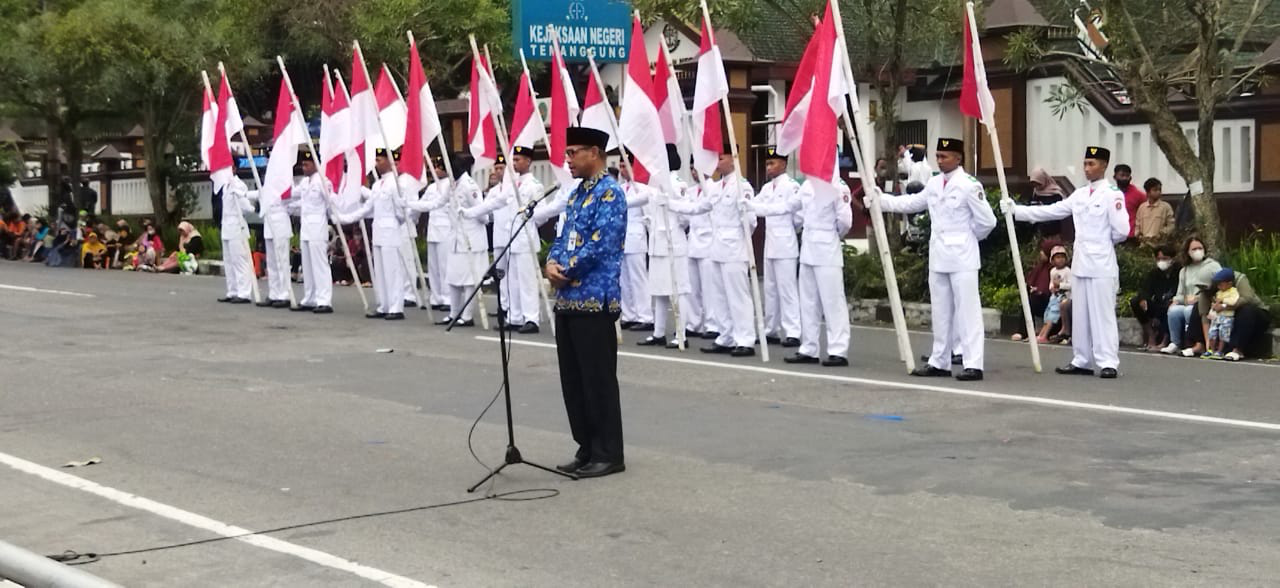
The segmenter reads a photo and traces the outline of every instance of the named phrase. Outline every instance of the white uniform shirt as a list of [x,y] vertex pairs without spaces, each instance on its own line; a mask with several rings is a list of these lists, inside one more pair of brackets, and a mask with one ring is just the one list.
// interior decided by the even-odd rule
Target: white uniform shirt
[[1091,183],[1076,190],[1065,200],[1045,206],[1015,206],[1014,217],[1018,221],[1042,222],[1072,217],[1075,225],[1075,252],[1072,261],[1072,276],[1084,278],[1107,278],[1118,279],[1118,268],[1114,246],[1127,238],[1129,230],[1128,217],[1123,194],[1109,179],[1102,179]]
[[672,173],[668,190],[662,191],[653,190],[645,215],[649,218],[649,252],[651,256],[667,256],[673,248],[675,256],[688,255],[688,242],[682,226],[685,221],[681,211],[689,210],[692,204],[686,196],[686,185]]
[[243,239],[247,237],[246,228],[247,224],[242,215],[255,211],[248,197],[248,189],[242,180],[233,176],[222,192],[221,228],[220,232],[222,240]]
[[[731,172],[717,181],[707,182],[711,202],[710,217],[714,235],[714,244],[711,251],[712,260],[720,263],[737,262],[748,262],[752,254],[751,233],[756,225],[756,215],[744,213],[744,208],[749,200],[754,196],[754,190],[747,181]],[[733,185],[735,181],[741,186],[741,191]],[[744,231],[744,219],[747,225]]]
[[900,174],[906,174],[907,178],[906,183],[918,182],[923,185],[927,184],[929,180],[933,175],[933,170],[929,164],[924,160],[917,162],[912,159],[909,151],[900,158],[898,169]]
[[836,191],[822,190],[815,191],[815,182],[809,180],[800,188],[798,200],[800,204],[802,220],[802,240],[799,259],[800,263],[817,267],[843,267],[843,253],[842,246],[843,237],[851,228],[853,224],[850,194],[846,186],[836,183]]
[[766,217],[766,234],[764,248],[764,257],[771,259],[796,259],[799,255],[799,242],[796,231],[796,217],[791,213],[765,214],[755,205],[765,203],[785,202],[799,197],[800,184],[784,173],[764,184],[756,198],[752,200],[753,210],[756,215]]
[[[427,241],[438,243],[450,241],[453,227],[451,216],[447,211],[439,211],[429,215],[427,230]],[[450,182],[438,178],[427,187],[420,200],[423,201],[440,197],[442,189],[447,186]]]
[[[505,246],[511,236],[511,230],[524,221],[517,215],[530,202],[542,196],[543,186],[531,173],[516,175],[512,181],[515,187],[506,180],[491,190],[488,197],[479,206],[461,211],[464,216],[472,218],[479,218],[492,213],[493,223],[493,241],[496,249]],[[536,252],[535,244],[540,247],[535,224],[531,222],[524,226],[523,235],[513,241],[511,247],[513,253],[521,253]]]
[[372,241],[373,245],[383,247],[399,247],[404,240],[405,203],[401,198],[401,191],[412,193],[412,180],[401,179],[400,190],[397,190],[395,176],[389,171],[376,181],[371,188],[364,189],[366,198],[360,208],[350,213],[336,215],[340,223],[347,224],[371,216],[373,220],[373,228]]
[[646,231],[646,219],[644,208],[650,201],[654,190],[649,186],[632,181],[627,181],[622,183],[627,205],[627,217],[626,232],[624,242],[624,253],[629,255],[634,254],[644,254],[648,252],[648,237]]
[[328,241],[328,222],[327,207],[325,195],[325,185],[328,181],[321,173],[317,172],[309,176],[303,176],[295,186],[288,206],[291,213],[301,216],[300,240],[305,241]]
[[911,214],[928,210],[930,217],[930,243],[929,268],[931,272],[947,273],[978,270],[981,266],[978,242],[987,237],[996,226],[996,218],[987,200],[981,183],[959,167],[949,173],[932,176],[922,192],[901,196],[884,195],[881,201],[881,209],[886,212]]
[[[688,210],[688,257],[701,259],[711,257],[711,251],[714,245],[714,231],[709,213],[711,205],[707,191],[703,191],[701,183],[689,188],[686,192],[687,199],[693,208]],[[710,184],[712,180],[707,179],[705,183]]]

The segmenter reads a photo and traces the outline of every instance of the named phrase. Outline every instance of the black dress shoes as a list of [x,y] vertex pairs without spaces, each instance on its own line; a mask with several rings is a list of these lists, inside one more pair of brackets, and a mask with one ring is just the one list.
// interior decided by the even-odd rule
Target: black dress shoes
[[334,312],[332,306],[322,305],[316,307],[312,313],[319,314],[331,314]]
[[234,297],[236,298],[231,298],[228,302],[232,304],[248,304],[252,302],[250,299],[244,298]]
[[623,330],[630,330],[631,327],[638,323],[631,321],[619,321],[619,327]]
[[799,339],[793,337],[789,337],[784,339],[781,343],[781,347],[786,348],[794,348],[799,347],[801,343],[800,343]]
[[714,331],[705,331],[701,334],[701,338],[706,339],[716,339],[721,333]]
[[440,319],[435,321],[434,324],[443,326],[448,325],[452,322],[452,318],[447,316],[446,318]]
[[255,303],[255,306],[260,307],[272,307],[275,301],[269,300],[265,300],[260,302]]
[[777,344],[781,343],[781,339],[778,337],[769,335],[765,337],[766,343],[771,344]]
[[1069,364],[1065,366],[1055,368],[1055,372],[1058,374],[1067,375],[1083,375],[1092,376],[1095,372],[1091,369],[1089,369],[1078,367],[1073,364]]
[[956,380],[963,381],[979,381],[984,379],[983,370],[971,368],[965,368],[960,373],[955,376]]
[[637,345],[642,346],[666,346],[667,340],[665,336],[650,336],[645,339],[637,342]]
[[628,330],[633,331],[653,331],[653,323],[638,323],[633,324]]
[[584,466],[588,464],[587,460],[575,457],[573,460],[567,463],[555,466],[556,469],[565,473],[573,473]]
[[756,355],[753,347],[742,346],[738,346],[731,349],[729,353],[730,357],[747,357]]
[[[963,365],[963,354],[952,354],[951,359],[951,365]],[[928,362],[930,358],[930,355],[921,355],[920,358],[922,362]]]
[[850,365],[847,358],[838,356],[830,355],[827,359],[822,361],[822,366],[833,367],[841,367]]
[[271,305],[274,308],[289,308],[291,303],[287,300],[274,300]]
[[474,327],[475,325],[474,320],[459,320],[455,326],[458,327]]
[[387,317],[387,313],[378,312],[372,312],[366,313],[365,317],[369,319],[384,319]]
[[715,344],[710,345],[712,346],[703,347],[699,350],[704,353],[715,354],[728,354],[732,352],[734,348]]
[[622,462],[617,463],[599,462],[590,462],[575,471],[574,474],[581,478],[592,478],[601,477],[625,471],[625,466]]
[[950,371],[937,368],[926,363],[925,365],[916,368],[909,374],[918,377],[949,377],[952,375]]
[[233,297],[221,297],[216,299],[217,302],[222,303],[228,303],[232,301]]
[[291,311],[300,312],[313,312],[317,306],[311,305],[299,305],[290,308]]
[[535,334],[540,332],[540,328],[536,323],[530,322],[526,322],[525,324],[517,329],[516,332],[520,334]]
[[445,311],[449,310],[449,306],[442,304],[431,305],[431,310],[441,311]]
[[819,363],[820,360],[816,357],[806,355],[799,353],[784,358],[784,362],[790,364],[814,364]]
[[1104,379],[1114,379],[1118,377],[1118,371],[1114,368],[1102,368],[1100,372],[1100,377]]
[[406,308],[415,308],[418,306],[416,302],[412,300],[404,300],[402,305]]
[[397,320],[404,320],[405,316],[403,312],[397,312],[393,313],[388,313],[384,316],[384,320],[390,320],[388,321]]

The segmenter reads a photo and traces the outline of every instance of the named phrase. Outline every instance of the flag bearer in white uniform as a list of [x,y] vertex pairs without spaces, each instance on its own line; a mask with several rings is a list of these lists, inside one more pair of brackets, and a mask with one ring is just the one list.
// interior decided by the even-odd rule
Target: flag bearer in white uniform
[[651,331],[654,325],[652,300],[649,291],[647,263],[648,253],[648,238],[646,230],[645,206],[649,203],[653,189],[636,181],[632,174],[633,153],[627,152],[630,161],[619,161],[619,172],[627,203],[627,219],[623,259],[620,276],[621,300],[620,328],[636,331]]
[[1011,211],[1017,221],[1042,222],[1072,217],[1075,225],[1075,255],[1072,261],[1072,336],[1073,358],[1068,365],[1056,368],[1058,374],[1093,375],[1095,367],[1100,368],[1100,377],[1109,379],[1117,377],[1119,340],[1115,307],[1119,273],[1114,245],[1127,239],[1129,228],[1123,193],[1107,177],[1110,151],[1101,147],[1086,147],[1083,169],[1089,183],[1073,192],[1067,199],[1047,206],[1021,206],[1007,197],[1001,201],[1002,209]]
[[936,159],[941,173],[930,178],[922,192],[901,196],[884,196],[880,206],[885,212],[911,214],[928,211],[931,222],[929,253],[929,279],[933,336],[932,352],[927,363],[913,370],[912,375],[926,377],[950,377],[954,341],[960,341],[964,369],[954,377],[962,381],[983,380],[984,334],[978,285],[978,271],[981,266],[978,243],[990,234],[997,222],[981,183],[963,170],[963,141],[941,137],[936,146]]
[[332,193],[331,187],[326,187],[328,181],[318,170],[316,163],[309,156],[300,157],[303,176],[293,190],[288,207],[291,213],[301,217],[300,230],[300,242],[304,287],[304,294],[298,305],[290,310],[323,313],[332,312],[332,295],[333,283],[328,252],[328,232],[329,218],[326,196],[326,190]]
[[[798,273],[799,241],[796,231],[796,216],[791,212],[767,215],[762,208],[799,198],[800,185],[786,173],[787,159],[771,146],[765,148],[765,171],[767,180],[751,203],[754,214],[765,218],[766,228],[764,251],[763,307],[766,339],[769,343],[781,343],[783,347],[796,347],[800,345],[801,324]],[[784,205],[777,210],[790,209]]]
[[[648,278],[649,292],[652,299],[653,325],[652,335],[636,344],[643,346],[657,346],[678,347],[678,336],[667,340],[668,315],[672,308],[671,297],[679,296],[681,320],[687,319],[687,314],[693,305],[690,284],[687,239],[683,228],[686,222],[681,212],[692,208],[692,204],[685,195],[686,186],[676,173],[680,169],[681,159],[675,144],[667,144],[669,170],[668,183],[662,190],[654,189],[645,212],[649,230],[649,257]],[[686,325],[676,324],[674,329],[683,329]]]
[[[401,179],[399,190],[385,149],[379,147],[375,152],[375,170],[380,177],[369,189],[362,189],[367,196],[360,208],[348,213],[341,213],[334,216],[343,224],[358,222],[371,215],[373,220],[374,273],[373,277],[378,305],[375,311],[367,313],[366,317],[371,319],[404,320],[404,285],[407,267],[401,250],[404,243],[405,201],[401,199],[401,192],[410,193],[413,189],[413,180],[407,178]],[[393,155],[398,159],[400,155],[398,149]]]
[[[710,196],[703,191],[698,172],[691,168],[690,172],[696,182],[686,192],[687,197],[702,212],[692,213],[688,216],[688,254],[691,295],[689,308],[684,309],[686,328],[691,336],[700,336],[706,339],[714,339],[720,335],[725,319],[719,312],[724,303],[718,279],[713,279],[715,267],[711,259],[711,252],[714,247],[714,230],[711,223],[709,209],[701,206]],[[713,180],[707,179],[709,185]]]
[[[713,243],[711,251],[712,268],[710,278],[704,275],[704,289],[709,281],[719,288],[723,295],[718,313],[726,318],[724,328],[712,345],[701,349],[706,353],[722,353],[737,357],[754,356],[757,337],[749,280],[756,279],[749,272],[749,256],[753,255],[751,237],[756,224],[756,215],[745,212],[754,191],[748,182],[736,174],[731,150],[727,146],[720,156],[717,169],[718,179],[707,183],[708,192],[699,208],[708,208],[713,230]],[[744,232],[744,219],[748,225]]]
[[470,219],[461,211],[470,209],[475,213],[482,201],[480,188],[470,174],[475,159],[465,154],[454,155],[452,166],[455,178],[436,195],[410,205],[414,210],[435,211],[452,216],[452,238],[445,280],[448,285],[450,316],[437,321],[437,325],[448,325],[456,319],[458,327],[474,327],[473,314],[476,300],[462,306],[467,297],[483,277],[484,272],[488,265],[488,243],[482,213]]
[[[540,267],[536,261],[540,246],[535,223],[529,222],[512,241],[501,268],[505,267],[500,293],[501,303],[507,314],[506,327],[523,334],[539,333],[540,328],[539,289],[541,285]],[[524,221],[518,213],[530,203],[541,197],[544,189],[541,183],[530,173],[532,149],[514,145],[511,163],[513,175],[511,180],[504,181],[494,188],[479,207],[463,211],[464,216],[480,216],[492,212],[494,256],[499,255],[512,236],[512,231]]]
[[[452,242],[452,218],[446,211],[441,210],[429,215],[427,230],[427,271],[430,290],[430,303],[432,310],[449,311],[448,302],[446,276],[449,253],[449,247]],[[427,188],[420,200],[423,201],[440,198],[441,192],[448,185],[446,168],[440,155],[433,155],[431,160],[435,179]]]
[[[256,304],[261,307],[289,308],[291,296],[290,271],[290,244],[293,234],[292,225],[287,206],[292,194],[291,190],[280,195],[264,196],[258,191],[249,192],[250,200],[258,200],[260,216],[263,220],[264,249],[268,282],[268,295],[266,299]],[[310,151],[299,153],[298,158],[301,162],[311,157]]]
[[238,304],[249,303],[252,292],[252,282],[255,278],[249,255],[247,225],[243,215],[255,211],[248,198],[248,189],[242,180],[233,175],[222,191],[221,235],[226,287],[226,296],[217,301]]

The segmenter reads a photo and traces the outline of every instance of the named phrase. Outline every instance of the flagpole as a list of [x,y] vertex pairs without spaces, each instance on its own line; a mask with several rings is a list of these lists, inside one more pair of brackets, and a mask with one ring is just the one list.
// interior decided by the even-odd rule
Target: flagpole
[[[413,233],[409,240],[413,255],[413,261],[417,271],[413,274],[415,282],[415,289],[418,293],[421,303],[419,308],[428,311],[430,320],[434,322],[433,312],[431,311],[426,288],[427,279],[423,271],[421,260],[417,247],[417,229],[416,221],[413,225]],[[404,103],[404,98],[389,69],[384,62],[383,69],[385,74],[400,101]],[[402,209],[406,216],[406,223],[410,218],[410,212],[406,208]],[[425,173],[425,159],[424,161],[424,175]],[[409,261],[404,259],[402,254],[402,261]],[[399,178],[397,173],[397,183]]]
[[[1020,250],[1012,211],[1005,211],[1004,216],[1013,259],[1016,282],[1018,286],[1034,371],[1039,374],[1042,370],[1038,342],[1035,335],[1033,318]],[[1009,193],[999,139],[994,120],[983,123],[986,128],[992,147],[1000,190],[1002,198],[1008,198]],[[978,36],[973,2],[966,2],[967,23],[972,41],[977,44]],[[982,59],[980,52],[974,51],[975,69],[978,61]]]
[[[674,246],[668,224],[668,241],[672,259],[672,265],[673,299],[680,297],[674,263]],[[679,349],[685,350],[686,346],[685,326],[680,320],[679,306],[676,306],[677,314],[677,333]],[[690,137],[690,119],[684,111],[683,96],[680,96],[680,107],[681,111],[679,124],[685,128],[685,138]],[[665,43],[659,43],[660,51],[664,53],[669,77],[673,80],[677,79],[669,52],[666,48]],[[699,177],[699,187],[705,190],[705,180]],[[677,153],[679,153],[679,144],[677,143]],[[668,211],[670,206],[664,206]],[[667,220],[664,214],[664,223]],[[690,261],[686,258],[686,264]],[[668,95],[668,100],[672,99]]]
[[[757,336],[761,351],[762,362],[769,362],[769,352],[758,275],[758,266],[753,239],[754,232],[750,230],[749,222],[740,208],[739,212],[744,238],[744,246],[748,255],[749,278],[756,321]],[[732,115],[727,95],[720,98],[728,132],[735,173],[738,181],[734,182],[737,193],[738,206],[741,207],[745,198],[741,186],[744,177],[742,172]],[[711,39],[711,45],[715,45],[713,32],[706,0],[699,0],[708,35]]]
[[[667,206],[665,202],[657,204],[658,212],[661,218],[661,229],[665,232],[668,248],[668,258],[670,284],[672,293],[669,299],[674,314],[677,327],[676,336],[677,346],[680,351],[686,350],[686,339],[680,303],[679,283],[676,271],[674,242],[672,236]],[[667,194],[668,199],[673,196],[670,177],[662,187],[662,191]],[[665,51],[665,43],[659,43],[659,51]],[[639,13],[637,9],[634,13],[635,18],[639,20]],[[670,68],[669,56],[666,61]],[[675,170],[668,170],[668,174],[673,173]]]
[[[377,281],[375,275],[376,269],[372,253],[368,230],[365,225],[365,219],[359,219],[356,223],[361,233],[363,249],[366,255],[366,264],[369,269],[371,280],[370,284],[376,286]],[[335,70],[333,73],[346,94],[346,86],[340,72]],[[330,71],[326,62],[324,68],[325,84],[331,85]],[[363,284],[359,280],[359,276],[353,274],[353,279],[358,287],[363,288]],[[344,168],[344,180],[353,177]],[[336,88],[332,88],[330,94],[336,96]],[[361,159],[361,165],[363,165],[363,156],[357,153],[357,157]],[[357,176],[363,183],[363,174]],[[350,108],[350,98],[348,94],[348,108]],[[345,164],[346,156],[344,151],[343,158]]]
[[[251,294],[254,300],[255,304],[260,302],[261,298],[258,281],[252,257],[252,249],[250,241],[250,230],[247,222],[243,216],[243,212],[237,211],[237,217],[240,221],[241,226],[245,231],[245,254],[249,262],[248,266],[254,273],[251,282]],[[244,136],[242,127],[239,132],[244,147],[249,160],[255,182],[258,186],[259,191],[261,191],[261,182],[257,174],[256,164],[252,159],[252,153]],[[202,70],[202,77],[206,88],[212,94],[207,73]],[[220,61],[218,65],[220,74],[225,78],[225,71]],[[236,173],[233,159],[232,166],[232,174]],[[234,98],[229,96],[228,102]],[[224,196],[226,189],[224,186]]]
[[[496,114],[498,126],[498,132],[497,137],[507,159],[507,168],[504,174],[504,183],[510,181],[518,211],[524,209],[525,203],[521,202],[518,188],[514,182],[514,172],[513,149],[503,113],[499,110]],[[534,255],[532,259],[532,263],[535,269],[534,274],[537,278],[538,292],[549,322],[551,326],[551,333],[555,334],[554,317],[550,300],[542,283],[537,258],[538,245],[533,234],[527,232],[526,236]],[[492,82],[495,78],[487,44],[484,49],[486,58],[487,74]],[[520,52],[522,67],[527,79],[528,71],[522,48]],[[532,81],[528,80],[531,100],[536,96],[532,87]],[[542,127],[544,142],[546,139],[545,127]],[[506,255],[512,256],[509,250]]]
[[[330,192],[333,188],[328,183],[322,172],[318,169],[316,173],[321,174],[322,193],[326,204],[326,215],[337,230],[340,236],[340,242],[346,258],[348,267],[354,277],[358,280],[358,274],[346,239],[341,226],[333,217],[334,205]],[[302,108],[283,60],[281,56],[277,56],[277,62],[290,93],[296,115],[300,117],[306,129],[305,121],[302,117]],[[317,169],[322,161],[318,156],[308,133],[306,144],[314,162],[317,162]],[[357,289],[365,311],[368,312],[369,307],[367,298],[362,287]]]
[[[875,161],[870,128],[865,112],[854,105],[851,122],[849,99],[841,99],[844,106],[844,123],[851,140],[864,191],[871,196],[869,202],[871,217],[879,255],[884,272],[900,357],[905,363],[908,372],[915,370],[915,359],[911,348],[895,270],[884,224],[884,219],[880,204],[880,187],[876,184],[873,167],[867,163]],[[846,84],[856,92],[856,82],[853,76],[838,1],[830,0]]]

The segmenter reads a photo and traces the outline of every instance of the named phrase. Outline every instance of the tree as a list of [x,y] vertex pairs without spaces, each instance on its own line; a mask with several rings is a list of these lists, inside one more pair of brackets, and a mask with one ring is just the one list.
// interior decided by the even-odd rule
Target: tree
[[[1219,106],[1231,99],[1265,84],[1264,69],[1275,61],[1258,62],[1254,58],[1280,27],[1271,0],[1104,0],[1102,7],[1108,44],[1100,56],[1050,47],[1035,32],[1023,31],[1011,36],[1007,61],[1023,69],[1049,58],[1061,57],[1115,79],[1131,99],[1133,108],[1147,118],[1155,140],[1169,162],[1191,189],[1190,198],[1195,211],[1197,231],[1211,249],[1223,245],[1223,231],[1214,199],[1215,151],[1213,145],[1213,131]],[[1196,116],[1195,148],[1180,125],[1174,109],[1179,102],[1195,104]],[[1188,34],[1168,34],[1191,29]]]

